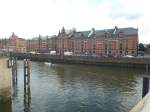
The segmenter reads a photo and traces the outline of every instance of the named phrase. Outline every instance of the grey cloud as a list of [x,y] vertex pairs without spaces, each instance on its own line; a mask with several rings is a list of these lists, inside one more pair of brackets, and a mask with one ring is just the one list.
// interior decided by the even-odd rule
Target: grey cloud
[[109,14],[109,15],[112,19],[125,18],[129,20],[135,20],[140,18],[141,16],[142,18],[142,14],[138,13],[134,13],[128,12],[124,13],[126,12],[115,12],[117,13],[114,12],[112,13]]
[[[109,5],[108,4],[109,8],[109,11],[108,16],[109,16],[113,19],[124,18],[129,20],[133,20],[138,19],[141,17],[142,17],[142,13],[137,11],[138,10],[134,9],[134,5],[133,8],[129,7],[128,7],[127,3],[129,2],[125,3],[120,0],[112,0],[114,1],[110,0],[107,0],[107,2]],[[106,1],[105,2],[106,4]]]
[[122,4],[124,3],[120,1],[122,0],[114,0],[114,1],[110,3],[110,10],[108,16],[109,14],[110,18],[114,19],[123,18],[130,20],[134,20],[138,19],[143,16],[141,12],[136,12],[138,11],[133,8],[132,10],[129,8],[128,7],[126,4]]
[[126,16],[127,19],[132,20],[138,19],[143,16],[141,15],[143,14],[130,14]]

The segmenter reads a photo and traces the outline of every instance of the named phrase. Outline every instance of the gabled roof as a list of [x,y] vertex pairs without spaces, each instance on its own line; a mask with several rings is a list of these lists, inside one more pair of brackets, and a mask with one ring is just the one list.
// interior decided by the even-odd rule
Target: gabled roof
[[[116,34],[122,34],[126,36],[131,35],[137,35],[137,32],[138,30],[134,28],[130,27],[126,28],[122,28],[112,29],[96,30],[95,29],[96,36],[101,37],[99,38],[104,38],[105,37],[105,33],[108,33],[112,36]],[[82,36],[80,35],[83,35],[83,37],[88,38],[89,36],[87,35],[89,35],[91,31],[90,30],[88,31],[84,31],[76,32],[74,33],[74,37],[78,38]]]

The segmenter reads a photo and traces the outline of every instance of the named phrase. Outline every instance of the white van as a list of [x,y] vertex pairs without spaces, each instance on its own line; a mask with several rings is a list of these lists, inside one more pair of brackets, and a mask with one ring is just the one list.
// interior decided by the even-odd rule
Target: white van
[[71,52],[64,52],[64,55],[71,56],[74,54]]
[[56,55],[56,51],[50,51],[50,55]]

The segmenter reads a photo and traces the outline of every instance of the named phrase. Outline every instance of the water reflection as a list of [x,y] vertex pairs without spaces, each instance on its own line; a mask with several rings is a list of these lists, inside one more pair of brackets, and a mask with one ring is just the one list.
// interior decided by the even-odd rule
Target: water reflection
[[12,80],[12,98],[13,98],[17,97],[18,93],[17,87],[18,89],[17,83],[14,83]]
[[11,100],[5,103],[0,103],[0,112],[12,112],[12,104]]
[[[70,94],[66,93],[66,98],[69,99],[73,99],[74,96],[76,99],[76,103],[75,104],[70,100],[68,100],[67,104],[68,104],[66,108],[69,109],[66,111],[69,111],[71,107],[74,108],[81,110],[82,108],[78,106],[82,106],[81,105],[86,108],[83,109],[88,109],[85,111],[98,111],[100,110],[106,112],[116,112],[118,111],[127,112],[127,109],[130,109],[133,105],[133,103],[137,101],[133,96],[135,95],[136,97],[137,93],[136,88],[138,88],[139,85],[136,84],[138,83],[137,79],[143,72],[144,71],[134,69],[120,68],[105,67],[87,66],[78,65],[78,66],[61,65],[57,65],[55,68],[58,78],[60,85],[64,89],[63,93],[67,92],[64,90],[70,90],[69,93]],[[141,93],[138,93],[139,97],[138,99],[142,98],[141,97]],[[133,97],[132,100],[129,99]],[[140,88],[139,91],[141,90]]]
[[29,87],[25,89],[24,90],[24,112],[31,112],[31,107],[30,109],[31,101],[31,96],[30,87]]
[[58,78],[60,85],[64,85],[67,81],[67,84],[75,84],[79,82],[80,83],[84,82],[89,83],[94,83],[94,85],[99,86],[99,85],[102,86],[107,89],[110,88],[116,88],[120,91],[132,91],[132,88],[136,86],[136,81],[137,76],[139,76],[144,72],[141,70],[132,69],[124,68],[117,68],[103,67],[89,66],[85,66],[79,65],[76,67],[77,66],[61,65],[56,65],[55,69],[56,73],[59,78]]

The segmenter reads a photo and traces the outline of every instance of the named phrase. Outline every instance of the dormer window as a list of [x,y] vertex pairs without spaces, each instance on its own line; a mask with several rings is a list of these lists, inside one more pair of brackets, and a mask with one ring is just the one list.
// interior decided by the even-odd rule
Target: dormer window
[[113,32],[113,37],[119,37],[119,32],[120,34],[119,29],[116,25]]
[[119,30],[117,26],[115,26],[113,33],[113,34],[117,34],[118,29]]
[[105,38],[109,38],[110,37],[110,33],[107,31],[106,30],[104,36],[105,34]]
[[95,29],[93,27],[91,31],[88,35],[88,37],[94,37],[96,34]]
[[115,28],[113,34],[116,34],[116,30]]

